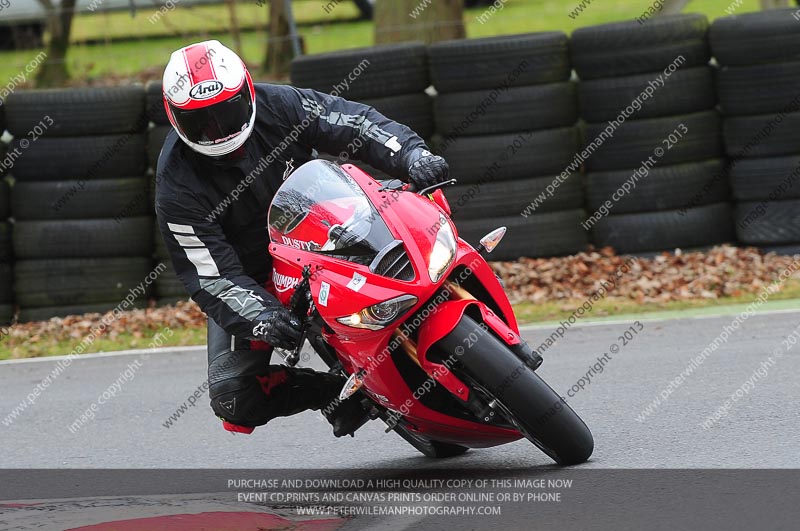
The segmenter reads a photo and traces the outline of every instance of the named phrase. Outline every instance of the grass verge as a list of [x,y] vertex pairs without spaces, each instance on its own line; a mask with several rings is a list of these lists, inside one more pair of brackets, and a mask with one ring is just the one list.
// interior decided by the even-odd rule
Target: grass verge
[[[202,328],[193,328],[171,329],[172,334],[167,338],[160,330],[142,334],[124,333],[118,334],[114,338],[106,337],[99,337],[93,342],[88,350],[92,352],[108,352],[132,349],[143,349],[152,348],[152,343],[156,335],[160,334],[161,346],[167,347],[174,346],[205,345],[206,339],[206,329]],[[9,337],[3,337],[0,341],[0,360],[67,355],[80,344],[83,338],[56,341],[35,337],[23,342],[13,343],[8,343]]]
[[[608,297],[593,304],[591,312],[581,321],[594,320],[607,317],[616,319],[631,315],[653,314],[683,312],[687,314],[698,314],[697,310],[751,304],[758,295],[746,294],[735,297],[725,297],[713,299],[699,299],[641,303],[632,300]],[[558,301],[536,304],[524,302],[514,305],[515,313],[520,324],[531,324],[562,320],[568,317],[585,302],[584,301]],[[800,280],[789,280],[784,286],[782,290],[771,295],[768,302],[785,301],[797,301],[796,307],[800,310]]]
[[[594,320],[605,317],[623,318],[627,315],[658,314],[671,311],[669,317],[680,317],[682,312],[688,314],[696,314],[698,310],[749,304],[755,300],[755,296],[751,294],[741,296],[712,299],[676,301],[640,304],[634,301],[609,298],[594,303],[591,314],[581,321]],[[71,341],[49,341],[45,338],[34,338],[16,343],[9,343],[7,337],[0,339],[0,360],[51,356],[68,354],[81,342],[82,338],[78,338]],[[558,321],[569,317],[585,301],[556,301],[539,304],[523,303],[515,305],[515,311],[520,324],[531,324],[543,322]],[[147,334],[138,334],[122,333],[113,338],[100,337],[93,342],[90,351],[95,352],[106,352],[142,348],[149,348],[157,331]],[[162,346],[204,345],[206,340],[206,332],[204,328],[192,328],[172,329],[172,335],[164,339]],[[791,280],[785,285],[783,290],[772,295],[768,303],[780,301],[796,301],[793,307],[800,308],[800,280]],[[732,314],[742,309],[730,309]]]
[[[208,38],[216,38],[227,45],[233,47],[229,32],[228,11],[224,4],[183,8],[179,4],[176,9],[167,13],[154,24],[147,20],[156,12],[152,9],[138,9],[134,18],[125,12],[91,14],[79,13],[74,20],[73,38],[84,42],[90,40],[93,44],[75,44],[69,50],[67,59],[73,78],[93,79],[109,76],[142,76],[152,78],[160,77],[170,52],[189,43]],[[569,33],[576,28],[620,20],[630,20],[641,15],[647,6],[628,2],[598,2],[590,4],[577,16],[570,16],[580,0],[508,0],[500,11],[483,23],[476,20],[486,8],[466,9],[464,17],[468,36],[472,38],[508,34],[560,30]],[[356,16],[357,12],[351,2],[342,2],[328,14],[324,11],[325,0],[295,1],[295,16],[299,23],[312,24],[300,26],[300,33],[305,41],[307,53],[320,53],[346,48],[370,46],[374,43],[374,25],[368,21],[340,22]],[[253,68],[262,62],[266,52],[267,30],[242,30],[242,56]],[[20,71],[40,50],[0,52],[0,87]],[[249,2],[239,2],[236,7],[241,27],[257,28],[267,26],[268,9]],[[710,20],[724,15],[732,0],[694,0],[683,11],[704,13]],[[757,0],[744,0],[736,10],[737,14],[761,9]]]

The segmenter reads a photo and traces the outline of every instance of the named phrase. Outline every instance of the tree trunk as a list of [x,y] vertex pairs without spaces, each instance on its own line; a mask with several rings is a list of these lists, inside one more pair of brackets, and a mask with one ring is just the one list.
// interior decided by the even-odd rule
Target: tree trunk
[[680,13],[689,2],[691,0],[668,0],[664,2],[663,7],[657,14],[660,15],[668,15]]
[[463,0],[378,0],[375,7],[375,44],[411,41],[422,41],[429,44],[437,41],[466,38],[466,34],[463,19]]
[[760,1],[762,9],[766,10],[769,9],[782,8],[789,7],[789,3],[788,0],[762,0]]
[[238,19],[236,11],[236,0],[225,0],[229,12],[230,30],[234,44],[234,48],[237,54],[241,57],[242,55],[242,49],[240,29],[238,22]]
[[293,57],[292,46],[289,25],[284,0],[270,0],[270,7],[269,12],[270,16],[268,41],[266,58],[264,65],[264,70],[275,77],[283,77],[289,70],[289,65]]
[[47,57],[40,67],[36,77],[38,87],[56,87],[65,85],[69,78],[69,73],[67,67],[66,58],[70,40],[72,19],[75,9],[76,0],[63,0],[59,7],[54,6],[50,0],[39,0],[47,14],[47,25],[50,37],[46,53]]

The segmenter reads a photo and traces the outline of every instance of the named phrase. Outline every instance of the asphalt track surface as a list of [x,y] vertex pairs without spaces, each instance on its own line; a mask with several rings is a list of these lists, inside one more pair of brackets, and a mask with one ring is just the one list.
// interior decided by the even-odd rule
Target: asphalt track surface
[[[603,489],[601,477],[590,469],[604,469],[605,478],[628,469],[796,469],[800,463],[800,382],[800,346],[787,348],[786,338],[800,326],[798,310],[752,315],[700,363],[691,362],[733,322],[735,315],[671,320],[641,320],[641,326],[628,321],[574,326],[548,350],[539,373],[580,414],[595,435],[593,459],[569,473],[590,474],[578,479],[587,488]],[[395,473],[414,478],[447,467],[458,478],[537,478],[559,473],[548,458],[525,440],[498,448],[475,450],[445,463],[424,458],[395,434],[386,434],[380,421],[370,423],[353,438],[333,439],[328,425],[316,411],[274,421],[249,436],[225,433],[208,407],[205,395],[168,428],[163,423],[205,382],[205,353],[198,348],[165,352],[79,358],[13,421],[0,424],[2,447],[0,469],[82,469],[286,469],[317,470],[327,477],[386,477]],[[0,422],[11,412],[53,368],[58,360],[0,363]],[[464,516],[462,524],[434,516],[410,516],[398,519],[357,517],[344,523],[346,529],[480,529],[496,527],[499,522]],[[138,359],[134,378],[122,384],[114,397],[97,407],[96,418],[75,429],[68,428]],[[544,505],[537,515],[542,528],[586,528],[579,518],[564,519],[565,504]],[[630,491],[618,503],[628,503],[654,483],[653,475],[641,470],[635,477],[617,481]],[[528,529],[529,514],[504,512],[502,524],[505,529]],[[604,515],[609,504],[587,495],[580,514]],[[554,327],[527,327],[522,335],[536,347]],[[79,491],[52,482],[47,498],[74,498]],[[15,490],[3,489],[0,500],[37,498],[21,484]],[[602,369],[586,383],[587,372],[602,356],[615,350]],[[766,485],[777,486],[773,477],[757,489],[766,500],[782,499]],[[728,400],[730,408],[708,429],[701,425]],[[108,484],[89,495],[121,496],[127,493]],[[188,492],[220,492],[217,485],[195,485]],[[735,529],[751,523],[739,515],[727,524]],[[13,529],[27,529],[23,514],[18,511]],[[641,414],[660,396],[662,402],[645,417]],[[690,488],[671,490],[670,496],[688,495]],[[687,508],[697,496],[684,499],[682,514],[689,515]],[[576,393],[570,391],[582,377],[584,387]],[[682,373],[686,376],[677,386],[673,380]],[[634,339],[620,340],[627,329]],[[677,472],[658,477],[671,481]],[[623,496],[621,489],[606,494]],[[681,527],[673,519],[668,528]],[[648,520],[647,527],[661,527]]]

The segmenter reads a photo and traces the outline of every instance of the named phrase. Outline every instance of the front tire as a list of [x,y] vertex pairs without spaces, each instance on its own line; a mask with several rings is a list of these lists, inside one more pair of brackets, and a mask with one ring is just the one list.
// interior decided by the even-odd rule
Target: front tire
[[572,465],[584,462],[591,456],[594,445],[592,434],[586,425],[558,394],[483,325],[465,315],[457,327],[438,344],[447,352],[456,352],[466,380],[473,384],[473,389],[496,400],[495,409],[519,430],[523,435],[560,465]]

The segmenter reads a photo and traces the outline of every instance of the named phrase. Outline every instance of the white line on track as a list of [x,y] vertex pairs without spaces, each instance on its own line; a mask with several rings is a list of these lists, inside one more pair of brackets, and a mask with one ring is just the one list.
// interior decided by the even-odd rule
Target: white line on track
[[[715,314],[697,315],[682,317],[673,316],[649,318],[644,314],[636,314],[624,319],[619,319],[597,320],[582,322],[578,321],[576,324],[570,325],[570,328],[579,327],[587,327],[624,324],[628,324],[636,320],[644,322],[663,322],[679,320],[700,320],[739,315],[740,311]],[[528,324],[520,327],[520,331],[546,329],[552,329],[559,326],[558,321],[550,321],[550,322],[538,324]],[[757,311],[754,315],[755,317],[779,314],[788,314],[795,313],[800,314],[800,310],[796,309],[781,309],[779,310],[773,310]]]
[[[73,361],[85,359],[92,359],[122,356],[128,356],[148,354],[162,354],[178,352],[205,351],[206,349],[205,345],[200,345],[196,346],[182,346],[124,350],[120,351],[93,353],[82,354],[72,357]],[[52,356],[31,358],[4,360],[0,360],[0,366],[5,364],[24,363],[47,362],[55,362],[69,358],[66,354],[61,356]]]
[[[626,319],[598,320],[582,322],[578,321],[569,328],[604,326],[610,326],[630,323],[636,320],[644,322],[662,322],[673,321],[678,319],[697,320],[709,319],[735,315],[741,312],[728,312],[716,314],[700,315],[684,317],[667,317],[649,318],[642,316],[647,314],[634,315]],[[190,352],[196,351],[205,353],[206,345],[191,346],[165,347],[150,349],[137,349],[109,352],[83,354],[76,356],[72,360],[97,359],[121,356],[133,356],[145,354],[160,354]],[[50,356],[44,357],[4,360],[0,360],[0,366],[10,364],[46,362],[55,362],[69,358],[66,356]],[[558,326],[558,322],[550,322],[541,324],[528,324],[520,327],[521,332],[530,330],[553,329]],[[780,314],[800,314],[800,309],[782,309],[780,310],[768,310],[756,312],[755,316],[766,316]]]

